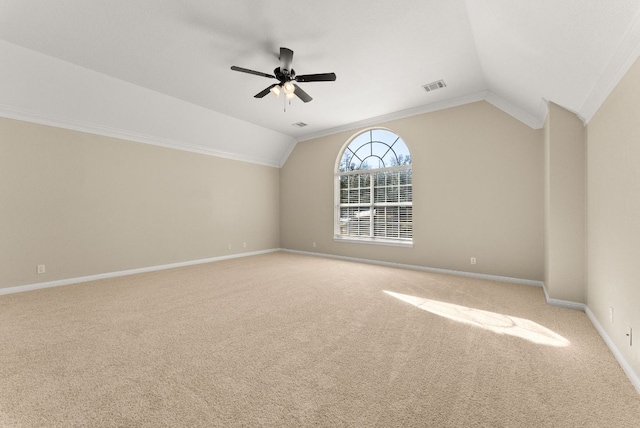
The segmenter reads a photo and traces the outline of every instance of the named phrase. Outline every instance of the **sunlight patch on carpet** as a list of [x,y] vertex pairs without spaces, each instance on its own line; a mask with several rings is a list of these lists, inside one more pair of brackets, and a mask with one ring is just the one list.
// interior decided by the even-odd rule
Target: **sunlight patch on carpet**
[[498,334],[505,334],[521,338],[536,344],[558,347],[567,347],[570,343],[566,338],[539,324],[530,320],[472,308],[464,306],[402,294],[384,290],[386,294],[433,314],[466,324],[482,328]]

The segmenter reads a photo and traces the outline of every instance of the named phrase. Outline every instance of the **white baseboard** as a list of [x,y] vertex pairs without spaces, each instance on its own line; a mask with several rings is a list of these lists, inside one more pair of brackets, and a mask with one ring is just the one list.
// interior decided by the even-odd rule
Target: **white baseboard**
[[66,279],[4,288],[0,288],[0,295],[16,293],[34,290],[61,286],[103,279],[136,274],[188,266],[244,257],[252,256],[280,251],[280,248],[228,255],[210,258],[168,264],[127,270]]
[[550,298],[543,282],[530,280],[457,271],[402,264],[334,255],[330,254],[316,253],[296,250],[282,249],[282,251],[293,253],[301,254],[352,261],[394,267],[438,273],[448,274],[481,279],[486,279],[490,280],[542,287],[547,304],[551,305],[585,312],[592,323],[605,342],[608,347],[639,394],[640,394],[640,379],[631,366],[626,360],[614,343],[608,336],[605,331],[587,305],[580,303],[558,299]]
[[609,348],[638,393],[640,395],[640,378],[630,365],[606,332],[598,320],[590,309],[587,306],[584,311]]
[[631,366],[627,361],[615,344],[610,338],[591,310],[585,304],[550,298],[545,285],[543,288],[547,304],[566,308],[580,310],[586,313],[587,316],[606,344],[618,362],[636,390],[640,395],[640,379]]
[[543,282],[543,286],[542,286],[547,304],[554,306],[563,307],[565,308],[579,310],[584,312],[587,308],[585,304],[576,302],[558,299],[550,298],[545,284]]
[[351,261],[406,269],[424,271],[435,273],[446,274],[481,279],[525,285],[543,287],[542,281],[531,280],[490,275],[459,271],[413,265],[381,261],[343,256],[328,254],[286,249],[282,249],[281,251],[300,254]]
[[466,272],[404,264],[395,263],[327,254],[277,248],[272,249],[210,258],[127,270],[73,278],[5,288],[0,288],[0,295],[16,293],[27,291],[61,286],[103,279],[188,266],[257,255],[281,251],[300,254],[373,264],[378,265],[461,276],[466,277],[542,287],[547,304],[566,308],[584,311],[618,362],[636,390],[640,395],[640,378],[626,360],[587,305],[579,303],[550,298],[543,282],[538,281]]

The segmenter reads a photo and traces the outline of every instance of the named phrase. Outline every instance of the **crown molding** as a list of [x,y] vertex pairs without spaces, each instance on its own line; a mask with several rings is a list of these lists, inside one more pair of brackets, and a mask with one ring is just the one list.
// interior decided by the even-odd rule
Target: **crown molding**
[[414,116],[426,113],[433,112],[484,100],[486,91],[483,91],[446,100],[440,102],[403,110],[347,124],[336,127],[323,130],[313,133],[304,135],[298,138],[295,142],[300,142],[335,134],[342,132],[349,131],[380,124],[382,123]]
[[112,127],[44,114],[0,104],[0,117],[24,121],[71,130],[147,144],[167,148],[273,167],[282,168],[298,142],[305,141],[346,131],[354,130],[387,122],[468,104],[479,101],[486,101],[518,120],[535,129],[542,128],[546,115],[546,109],[541,108],[540,114],[542,118],[536,117],[517,107],[491,91],[482,91],[476,93],[447,100],[441,102],[404,110],[352,123],[306,135],[292,142],[285,151],[279,162],[275,162],[261,157],[239,155],[196,145],[187,144],[179,141],[129,131]]
[[298,141],[294,140],[288,145],[288,146],[282,156],[279,163],[279,167],[282,168],[285,164],[288,158],[295,148]]
[[526,111],[516,106],[500,96],[488,90],[486,90],[467,95],[454,98],[440,102],[400,111],[363,120],[301,136],[296,141],[296,143],[335,134],[342,132],[355,130],[391,121],[442,110],[467,104],[479,101],[486,101],[501,110],[530,127],[534,129],[539,129],[543,127],[547,111],[543,102],[541,104],[538,116],[533,115]]
[[591,120],[605,101],[640,56],[640,10],[636,15],[631,24],[625,33],[621,42],[589,94],[578,115],[586,125]]
[[486,90],[468,95],[454,98],[440,102],[404,110],[359,121],[301,136],[292,143],[282,158],[280,167],[284,166],[289,156],[295,147],[297,143],[348,131],[353,131],[391,121],[442,110],[468,104],[479,101],[485,101],[528,126],[534,129],[541,129],[544,125],[548,111],[548,107],[545,100],[541,100],[537,116],[530,113],[520,108],[493,92]]
[[[530,127],[534,129],[541,129],[544,125],[547,110],[541,105],[538,111],[538,116],[534,115],[515,105],[493,92],[488,91],[484,99],[491,104],[501,110]],[[540,104],[544,104],[542,100]]]
[[178,141],[124,130],[106,126],[43,114],[7,106],[0,104],[0,117],[24,121],[76,131],[120,139],[167,148],[201,154],[268,166],[279,168],[280,165],[263,158],[250,156],[244,156],[200,146],[188,144]]

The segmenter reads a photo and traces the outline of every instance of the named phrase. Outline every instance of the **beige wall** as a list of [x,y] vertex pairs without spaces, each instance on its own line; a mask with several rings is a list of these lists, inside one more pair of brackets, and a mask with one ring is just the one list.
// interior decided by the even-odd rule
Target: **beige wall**
[[[587,298],[588,306],[636,373],[640,377],[640,62],[636,62],[589,123],[587,130],[588,195],[587,199],[588,227],[588,273]],[[635,333],[634,346],[630,347],[626,335],[627,326],[633,326]],[[614,322],[609,321],[609,307],[614,307]]]
[[[414,199],[414,248],[406,248],[338,242],[333,241],[334,201],[334,168],[340,149],[355,132],[345,132],[300,143],[296,147],[281,170],[281,246],[285,248],[422,266],[542,281],[544,275],[543,256],[543,134],[541,130],[533,130],[484,101],[462,106],[380,124],[399,134],[407,144],[413,155]],[[477,257],[477,265],[470,265],[470,257]]]
[[[0,120],[0,288],[64,279],[275,248],[279,247],[279,169],[39,125],[7,119]],[[47,273],[36,275],[37,264],[45,264]]]
[[585,129],[583,123],[576,115],[553,103],[549,103],[549,110],[544,130],[545,134],[545,276],[544,283],[550,298],[579,303],[585,303],[586,271],[586,214],[585,210],[586,186],[586,164]]

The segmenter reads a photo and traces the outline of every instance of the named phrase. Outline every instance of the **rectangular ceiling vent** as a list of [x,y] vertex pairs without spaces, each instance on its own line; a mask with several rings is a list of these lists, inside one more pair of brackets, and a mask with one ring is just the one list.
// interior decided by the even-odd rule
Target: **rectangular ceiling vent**
[[300,128],[308,126],[307,125],[307,124],[303,122],[298,122],[291,125],[295,126],[300,127]]
[[428,92],[446,87],[446,83],[442,80],[438,80],[438,81],[433,82],[423,85],[422,87]]

